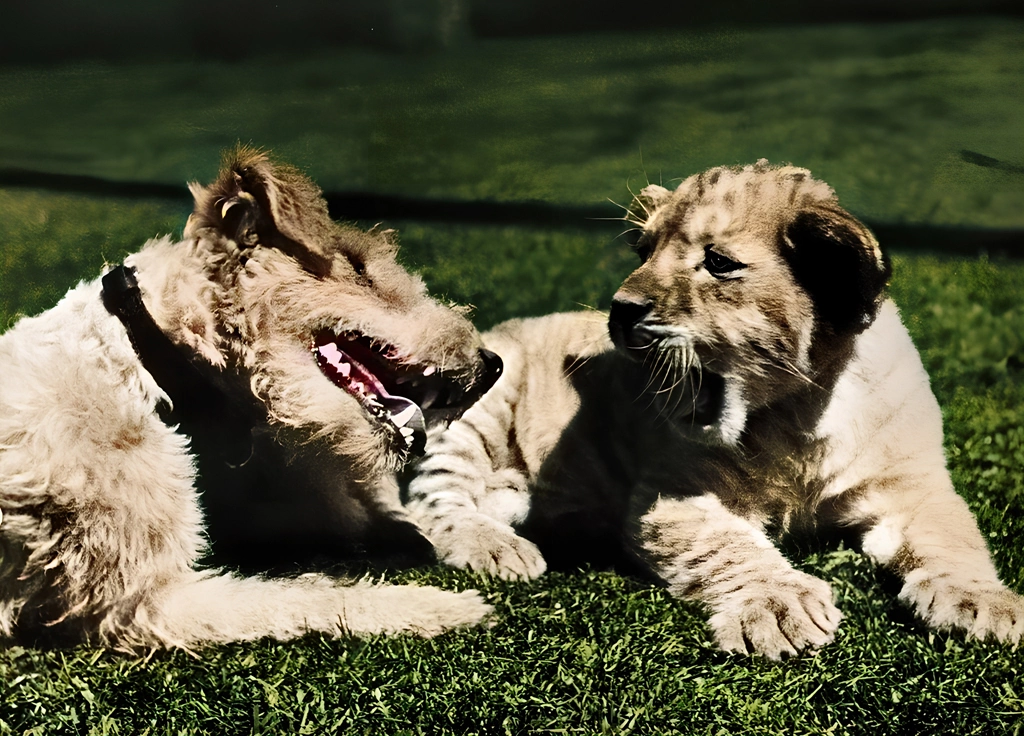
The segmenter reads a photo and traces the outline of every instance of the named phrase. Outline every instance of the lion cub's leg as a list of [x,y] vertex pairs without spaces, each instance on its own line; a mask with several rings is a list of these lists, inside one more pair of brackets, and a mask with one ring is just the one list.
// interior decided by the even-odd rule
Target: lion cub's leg
[[643,553],[672,593],[680,597],[702,601],[711,609],[710,625],[719,646],[728,651],[757,652],[776,660],[831,642],[843,614],[834,606],[831,587],[824,581],[794,569],[758,526],[726,509],[714,494],[685,498],[660,498],[640,520],[640,541]]
[[410,482],[407,510],[434,546],[439,558],[447,564],[509,579],[533,579],[547,570],[545,560],[536,545],[515,533],[512,525],[524,520],[529,509],[526,474],[512,467],[503,467],[502,458],[509,450],[492,446],[498,439],[507,444],[512,413],[502,405],[501,396],[489,394],[429,445],[427,457],[418,465],[416,477]]
[[977,524],[966,503],[954,490],[945,473],[913,481],[899,480],[904,484],[897,493],[888,488],[878,488],[867,493],[856,503],[848,522],[867,524],[863,545],[864,552],[905,579],[899,598],[911,605],[928,625],[937,628],[959,628],[978,639],[992,637],[1001,642],[1018,644],[1024,632],[1024,598],[1006,588],[1000,580]]

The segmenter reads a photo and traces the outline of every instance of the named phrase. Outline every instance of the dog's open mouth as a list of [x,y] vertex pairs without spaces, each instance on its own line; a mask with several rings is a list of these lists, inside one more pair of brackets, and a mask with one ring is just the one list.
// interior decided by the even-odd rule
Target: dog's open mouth
[[385,426],[392,427],[397,449],[416,455],[424,453],[426,439],[426,424],[424,410],[455,411],[461,408],[467,393],[462,384],[447,377],[436,366],[402,362],[397,357],[398,351],[360,334],[322,332],[313,338],[312,349],[321,372],[337,386],[359,400],[366,411]]

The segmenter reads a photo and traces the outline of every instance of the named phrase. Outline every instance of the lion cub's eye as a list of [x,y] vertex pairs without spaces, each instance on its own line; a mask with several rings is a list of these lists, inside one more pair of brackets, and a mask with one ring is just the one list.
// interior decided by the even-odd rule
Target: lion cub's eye
[[745,264],[733,260],[713,250],[714,245],[708,245],[705,249],[705,256],[704,265],[708,272],[717,278],[721,278],[730,273],[736,271],[745,267]]
[[656,243],[655,237],[650,232],[642,232],[638,239],[632,246],[632,248],[640,258],[642,262],[646,262],[653,253]]

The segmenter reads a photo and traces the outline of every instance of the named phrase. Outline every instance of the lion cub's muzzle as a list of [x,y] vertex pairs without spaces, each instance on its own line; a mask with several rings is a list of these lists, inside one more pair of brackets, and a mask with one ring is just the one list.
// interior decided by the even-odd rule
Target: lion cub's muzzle
[[[609,332],[614,345],[628,354],[632,351],[642,351],[651,347],[656,342],[656,338],[644,327],[643,320],[653,310],[653,302],[646,299],[621,296],[617,294],[612,303],[609,318]],[[640,354],[633,357],[642,357]]]
[[[651,392],[661,415],[672,418],[686,425],[702,428],[709,427],[720,420],[724,401],[724,379],[701,365],[692,345],[686,342],[669,345],[663,328],[649,324],[646,320],[655,307],[653,301],[620,293],[614,297],[609,316],[609,331],[611,339],[619,351],[630,358],[645,365],[651,371],[646,390]],[[660,357],[651,359],[652,354]]]
[[478,351],[479,364],[469,370],[453,371],[426,364],[401,359],[394,348],[360,334],[323,332],[314,337],[311,348],[321,372],[337,386],[359,400],[366,412],[394,437],[396,450],[404,454],[420,455],[425,449],[427,424],[436,419],[450,421],[456,418],[478,399],[498,380],[503,368],[501,357],[483,348]]

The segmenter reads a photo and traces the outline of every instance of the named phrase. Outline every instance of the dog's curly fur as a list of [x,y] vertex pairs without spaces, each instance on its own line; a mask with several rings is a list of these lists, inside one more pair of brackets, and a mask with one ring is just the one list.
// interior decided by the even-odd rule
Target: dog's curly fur
[[712,169],[684,180],[674,192],[649,185],[637,202],[640,266],[616,293],[608,323],[598,314],[565,314],[505,323],[483,337],[505,359],[506,371],[489,395],[431,443],[410,487],[410,508],[447,562],[512,578],[535,577],[550,563],[605,560],[611,547],[623,546],[678,596],[703,601],[711,610],[710,626],[723,649],[756,651],[777,658],[831,641],[841,618],[827,583],[795,569],[770,542],[770,533],[806,527],[854,531],[867,554],[904,578],[901,595],[931,627],[959,627],[975,637],[1018,643],[1024,630],[1024,599],[1002,586],[968,506],[954,491],[943,456],[941,414],[922,364],[893,303],[883,294],[889,267],[871,232],[839,206],[832,189],[795,166],[772,167],[763,161],[753,166]]
[[[286,639],[311,631],[361,634],[405,632],[427,635],[480,621],[490,609],[475,592],[451,593],[427,587],[350,585],[316,573],[290,578],[242,577],[196,566],[207,546],[207,533],[237,560],[289,544],[316,553],[371,547],[375,541],[423,540],[402,511],[392,471],[407,459],[413,432],[394,420],[372,401],[358,398],[325,351],[352,339],[379,369],[427,384],[439,412],[425,411],[427,422],[456,415],[493,380],[475,331],[461,312],[428,298],[423,283],[399,265],[391,232],[365,232],[333,223],[316,186],[292,168],[274,163],[261,151],[242,146],[227,155],[219,178],[209,187],[192,184],[196,205],[181,241],[154,239],[125,261],[135,271],[147,311],[171,344],[240,415],[252,417],[239,454],[230,431],[200,406],[178,426],[165,423],[169,398],[142,362],[125,325],[105,307],[100,280],[80,284],[51,311],[21,320],[0,338],[0,632],[9,637],[86,640],[122,647],[179,646],[267,637]],[[195,486],[197,464],[203,477],[205,513]]]

